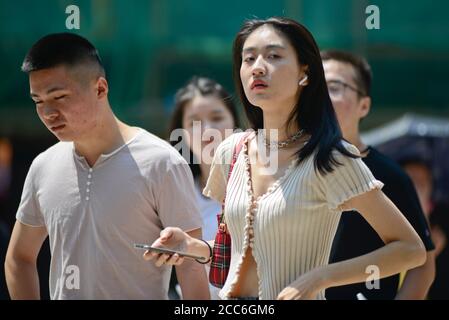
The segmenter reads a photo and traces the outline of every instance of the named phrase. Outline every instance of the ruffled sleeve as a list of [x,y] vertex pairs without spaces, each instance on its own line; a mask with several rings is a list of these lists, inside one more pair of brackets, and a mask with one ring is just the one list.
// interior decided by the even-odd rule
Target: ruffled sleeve
[[[368,167],[366,165],[360,158],[351,158],[340,153],[339,151],[335,150],[334,153],[335,158],[341,165],[334,167],[334,172],[323,174],[319,173],[321,178],[322,186],[329,209],[333,211],[343,211],[342,204],[354,197],[374,189],[380,189],[383,187],[383,183],[375,178]],[[356,155],[360,155],[359,150],[354,146],[346,142],[343,142],[344,147],[350,152]]]

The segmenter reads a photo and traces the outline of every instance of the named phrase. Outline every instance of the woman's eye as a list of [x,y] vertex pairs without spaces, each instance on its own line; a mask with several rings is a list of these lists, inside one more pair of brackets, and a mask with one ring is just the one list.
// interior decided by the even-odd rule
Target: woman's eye
[[276,59],[281,57],[280,56],[276,54],[270,54],[268,57],[268,58],[272,59]]
[[56,97],[53,99],[57,100],[60,100],[66,97],[68,95],[63,95],[61,96]]
[[243,60],[246,62],[250,62],[254,60],[254,58],[252,57],[247,57]]

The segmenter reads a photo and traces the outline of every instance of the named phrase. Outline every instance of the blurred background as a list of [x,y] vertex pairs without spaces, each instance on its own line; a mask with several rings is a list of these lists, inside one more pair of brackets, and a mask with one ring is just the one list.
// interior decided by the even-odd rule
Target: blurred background
[[[294,18],[306,26],[313,34],[321,49],[335,48],[346,49],[364,55],[371,64],[374,75],[372,92],[373,106],[369,117],[362,124],[362,130],[374,129],[409,112],[444,120],[449,117],[449,1],[389,0],[366,1],[362,0],[273,0],[220,1],[204,0],[81,0],[77,1],[51,0],[32,1],[24,0],[0,0],[0,122],[0,218],[3,223],[0,228],[7,239],[15,219],[15,214],[28,167],[35,156],[57,141],[36,116],[29,92],[27,75],[20,72],[21,63],[27,51],[34,42],[48,33],[66,32],[66,7],[74,3],[80,10],[80,30],[69,30],[86,37],[97,47],[104,63],[110,87],[109,96],[111,104],[117,116],[126,122],[142,127],[164,138],[175,91],[194,74],[206,76],[216,79],[232,92],[231,49],[234,36],[245,19],[257,17],[262,18],[278,15]],[[380,8],[380,29],[368,30],[365,25],[367,6],[373,4]],[[49,296],[43,283],[43,296]],[[41,267],[44,273],[48,259]],[[0,258],[5,249],[3,245]]]

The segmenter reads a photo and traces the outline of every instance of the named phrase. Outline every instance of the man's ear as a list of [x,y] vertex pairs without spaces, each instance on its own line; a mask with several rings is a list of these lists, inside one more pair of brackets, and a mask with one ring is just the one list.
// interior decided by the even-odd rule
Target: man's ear
[[97,80],[96,85],[97,93],[97,97],[98,99],[102,99],[107,98],[108,92],[108,84],[107,80],[103,77],[99,77]]
[[359,105],[360,103],[359,113],[360,119],[361,119],[367,116],[370,110],[371,106],[371,98],[367,96],[360,98]]

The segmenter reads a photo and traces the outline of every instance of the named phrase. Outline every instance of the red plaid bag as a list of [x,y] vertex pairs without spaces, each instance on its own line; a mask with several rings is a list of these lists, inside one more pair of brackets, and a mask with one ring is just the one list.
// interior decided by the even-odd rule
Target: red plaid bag
[[[222,203],[222,209],[221,213],[217,215],[218,224],[218,228],[213,249],[209,275],[209,280],[212,285],[219,288],[222,288],[226,280],[230,268],[231,252],[231,237],[228,232],[225,220],[224,209],[225,206],[226,192]],[[244,142],[248,134],[246,134],[235,147],[232,158],[228,175],[228,182],[231,175],[234,165],[241,150]]]

